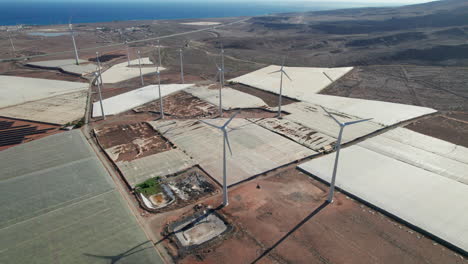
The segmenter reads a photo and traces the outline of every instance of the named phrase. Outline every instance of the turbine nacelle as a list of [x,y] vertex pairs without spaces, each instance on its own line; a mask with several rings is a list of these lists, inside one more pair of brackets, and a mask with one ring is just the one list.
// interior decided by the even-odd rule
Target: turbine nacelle
[[212,127],[219,129],[222,131],[224,138],[229,150],[231,155],[232,155],[232,151],[229,140],[228,135],[228,133],[226,129],[229,124],[240,112],[240,110],[239,110],[228,120],[221,126],[217,126],[213,124],[207,122],[203,120],[198,120],[201,122]]
[[322,106],[320,107],[337,123],[340,127],[344,127],[350,125],[351,125],[368,121],[372,120],[374,118],[363,119],[354,121],[346,122],[341,122],[336,118],[335,118],[333,114],[328,111]]

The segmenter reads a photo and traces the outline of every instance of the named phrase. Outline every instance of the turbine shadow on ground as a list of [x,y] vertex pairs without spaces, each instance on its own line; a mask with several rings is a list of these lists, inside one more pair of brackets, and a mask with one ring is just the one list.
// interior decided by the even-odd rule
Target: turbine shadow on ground
[[121,260],[121,259],[129,256],[139,252],[154,247],[152,246],[141,248],[137,250],[136,249],[151,241],[147,240],[139,244],[120,254],[116,255],[104,256],[106,255],[97,255],[85,253],[83,253],[83,255],[95,258],[110,260],[110,263],[112,264],[116,263]]
[[274,244],[269,248],[266,250],[257,258],[250,264],[253,264],[259,262],[262,258],[266,256],[279,245],[291,235],[301,227],[313,217],[317,214],[323,209],[330,204],[328,203],[330,202],[324,201],[323,203],[307,216],[280,239]]

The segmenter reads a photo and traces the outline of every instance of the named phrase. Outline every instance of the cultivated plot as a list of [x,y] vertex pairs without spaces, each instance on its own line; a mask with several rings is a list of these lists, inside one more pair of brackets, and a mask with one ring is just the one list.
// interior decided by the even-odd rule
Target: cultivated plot
[[15,118],[63,125],[70,122],[80,119],[85,115],[85,111],[87,99],[88,91],[81,91],[79,92],[74,92],[51,97],[39,100],[29,102],[0,109],[0,115]]
[[130,161],[121,161],[116,163],[125,178],[132,188],[137,184],[141,183],[149,179],[173,174],[187,169],[195,165],[195,162],[183,152],[177,149],[173,149],[141,158]]
[[[159,89],[157,85],[151,85],[111,97],[103,100],[103,106],[105,115],[113,115],[121,113],[127,111],[155,100],[159,98]],[[168,95],[182,90],[192,86],[192,84],[166,84],[161,86],[161,94],[163,97]],[[102,113],[99,101],[93,103],[93,118],[102,116]]]
[[[245,93],[229,88],[222,88],[222,103],[223,109],[227,110],[237,108],[258,108],[267,106],[265,102],[261,99],[252,95]],[[204,86],[195,86],[197,87],[192,87],[185,90],[186,92],[191,94],[211,104],[215,105],[219,107],[219,89],[210,89]]]
[[[465,251],[468,250],[468,230],[466,226],[468,219],[468,203],[458,202],[468,200],[468,186],[462,183],[399,160],[356,145],[342,150],[336,184],[340,188],[389,213]],[[300,165],[300,169],[330,183],[333,167],[334,155],[328,155]]]
[[[448,155],[441,153],[436,153],[437,149],[437,144],[435,147],[435,151],[431,151],[430,144],[422,148],[421,147],[421,143],[434,141],[440,141],[436,139],[432,141],[431,137],[420,134],[409,138],[404,136],[400,137],[397,136],[399,132],[393,133],[390,131],[358,143],[360,146],[395,159],[432,172],[437,174],[457,181],[468,185],[468,163],[461,162],[453,158],[453,154]],[[399,135],[406,135],[419,134],[402,128],[398,129],[403,132]],[[465,153],[458,153],[462,154],[461,159],[466,158],[467,155],[466,148],[459,148],[455,145],[452,150],[460,149],[459,150],[465,149]],[[414,143],[406,144],[406,141],[410,139],[413,139]]]
[[[339,133],[339,127],[333,119],[318,105],[304,102],[300,102],[287,105],[283,107],[283,110],[291,114],[284,116],[284,119],[304,126],[332,138],[337,138]],[[361,138],[384,128],[384,126],[374,122],[370,121],[347,127],[343,136],[343,143],[349,142]],[[341,122],[347,122],[359,120],[361,118],[338,111],[336,107],[332,109],[326,109],[329,111]],[[280,127],[272,127],[276,131],[281,131]],[[294,129],[294,125],[290,128]],[[290,134],[287,130],[286,134]],[[292,134],[297,133],[293,131]]]
[[404,144],[428,151],[463,163],[468,164],[468,148],[458,145],[413,131],[405,128],[396,128],[389,131],[382,135],[387,138],[395,140]]
[[[317,154],[317,152],[304,147],[281,136],[248,121],[243,119],[234,119],[229,126],[228,133],[233,155],[227,157],[228,184],[232,185],[248,179],[262,173],[301,159]],[[164,136],[178,147],[186,152],[205,170],[220,183],[222,182],[222,136],[217,129],[193,120],[186,121],[154,121],[149,123]],[[218,119],[216,120],[206,120],[217,125],[224,123],[227,119]]]
[[31,62],[25,65],[41,68],[59,70],[68,73],[82,76],[96,71],[98,66],[85,60],[79,60],[79,65],[76,64],[76,60],[72,59],[65,59],[63,60],[55,60],[43,61]]
[[275,132],[285,136],[293,140],[298,143],[318,152],[331,151],[336,141],[337,140],[333,137],[320,133],[313,129],[300,124],[296,122],[285,119],[269,118],[264,118],[262,119],[248,119],[251,121],[267,129]]
[[[336,68],[320,68],[298,67],[284,67],[284,70],[292,80],[290,80],[285,76],[283,76],[283,95],[293,98],[300,99],[307,94],[314,94],[318,93],[329,85],[340,78],[353,69],[352,67]],[[280,70],[281,66],[272,65],[233,79],[228,80],[235,83],[241,83],[253,87],[275,93],[279,93],[279,89],[281,74],[279,73],[272,73]]]
[[121,263],[163,263],[154,248],[143,233],[111,179],[80,131],[77,130],[54,135],[2,151],[0,157],[2,172],[0,179],[0,192],[2,199],[0,221],[0,263],[87,263],[117,261]]
[[[140,70],[138,65],[138,60],[131,60],[130,63],[130,67],[128,66],[128,62],[124,62],[114,65],[102,73],[102,79],[103,83],[116,83],[131,79],[140,76]],[[156,71],[156,68],[151,61],[147,58],[143,58],[139,61],[143,67],[141,68],[141,72],[143,75],[157,72]],[[166,68],[160,67],[159,68],[160,71]],[[148,67],[149,64],[152,67]]]
[[16,105],[32,101],[43,99],[50,97],[78,91],[87,90],[89,86],[87,83],[73,82],[24,77],[6,76],[0,76],[0,108]]
[[347,114],[357,116],[363,118],[373,118],[373,121],[385,125],[385,126],[397,124],[401,122],[437,112],[437,111],[431,108],[402,104],[392,103],[380,101],[369,100],[350,98],[335,96],[315,94],[308,94],[301,98],[301,100],[309,102],[329,108],[334,109]]

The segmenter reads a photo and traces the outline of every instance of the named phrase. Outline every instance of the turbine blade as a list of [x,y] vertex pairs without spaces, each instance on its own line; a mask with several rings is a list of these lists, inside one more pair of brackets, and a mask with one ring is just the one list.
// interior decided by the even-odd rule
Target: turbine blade
[[367,119],[365,119],[354,121],[344,123],[345,126],[359,123],[371,120],[373,119],[371,118]]
[[283,70],[282,71],[289,80],[292,81],[292,80],[287,73]]
[[334,120],[337,124],[341,126],[343,124],[337,120],[333,115],[322,106],[320,107]]
[[222,129],[222,127],[217,126],[213,124],[207,122],[203,120],[198,120],[201,122],[205,124],[218,129]]
[[225,140],[229,149],[231,155],[232,157],[232,151],[229,140],[227,131],[223,128],[222,130],[223,130]]
[[270,72],[269,74],[271,74],[281,72],[281,70],[277,70],[279,71]]
[[222,126],[222,128],[226,128],[227,126],[235,117],[236,116],[240,113],[240,110],[239,110]]

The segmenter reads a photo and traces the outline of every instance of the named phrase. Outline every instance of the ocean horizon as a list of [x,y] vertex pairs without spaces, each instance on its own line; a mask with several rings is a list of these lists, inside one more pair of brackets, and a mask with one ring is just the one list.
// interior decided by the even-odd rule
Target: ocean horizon
[[55,2],[29,1],[0,3],[0,25],[17,25],[21,24],[36,25],[68,24],[70,18],[73,23],[89,23],[119,21],[142,20],[190,19],[226,17],[255,16],[277,13],[317,11],[368,6],[373,4],[332,2],[308,3],[300,2],[282,3],[274,2],[270,3],[250,1],[242,2],[193,1],[155,2],[86,2]]

